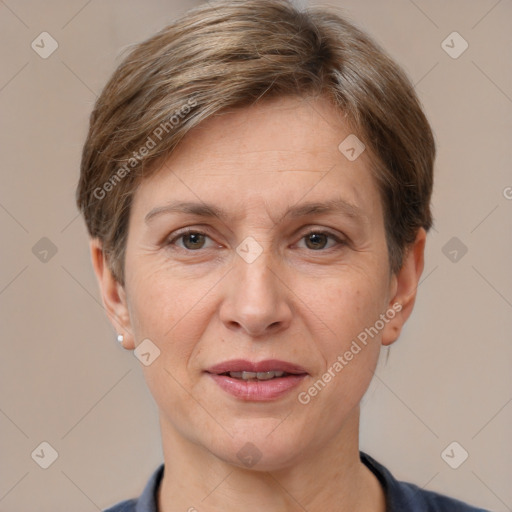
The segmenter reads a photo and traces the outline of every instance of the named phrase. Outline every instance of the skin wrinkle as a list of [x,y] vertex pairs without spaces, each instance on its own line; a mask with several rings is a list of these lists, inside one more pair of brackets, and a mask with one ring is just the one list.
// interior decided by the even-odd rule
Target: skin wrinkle
[[[392,344],[411,310],[422,266],[423,243],[413,246],[399,275],[390,274],[380,195],[364,155],[350,163],[336,148],[350,131],[326,100],[318,99],[313,107],[293,98],[280,98],[204,122],[204,129],[189,133],[161,171],[142,181],[133,198],[126,254],[126,281],[121,300],[115,302],[117,284],[106,276],[103,287],[113,309],[135,335],[126,337],[124,348],[132,349],[147,337],[158,346],[162,354],[143,372],[159,410],[166,471],[159,492],[160,512],[189,509],[197,496],[208,496],[202,507],[207,512],[243,510],[294,511],[304,507],[310,512],[327,510],[384,512],[384,493],[376,477],[359,461],[359,403],[368,387],[380,353],[380,344]],[[263,403],[242,402],[220,389],[203,370],[224,360],[240,357],[250,359],[281,359],[305,366],[309,375],[299,387],[279,400]],[[297,395],[318,380],[364,328],[370,326],[397,301],[404,309],[306,406],[297,402]],[[295,219],[281,218],[287,207],[310,202],[323,202],[335,196],[336,189],[363,210],[369,221],[357,227],[346,216],[318,215]],[[224,222],[188,215],[164,215],[145,226],[144,217],[151,209],[175,199],[197,202],[203,200],[226,209],[232,216]],[[163,241],[185,225],[202,232],[203,224],[210,226],[208,249],[188,251],[167,246]],[[316,251],[307,249],[302,238],[313,226],[315,231],[345,232],[352,244]],[[255,238],[264,250],[250,265],[234,251],[247,235]],[[263,454],[260,461],[251,471],[240,463],[236,453],[249,441]],[[310,173],[276,171],[284,167],[296,168],[298,162],[315,169]],[[291,148],[283,162],[275,161],[273,150],[284,147]],[[262,147],[257,159],[246,156],[245,147]],[[207,161],[214,171],[207,181],[201,169]],[[219,487],[219,475],[229,476]]]
[[[349,221],[360,224],[367,229],[369,220],[367,215],[357,206],[349,202],[342,198],[336,198],[326,201],[308,202],[297,205],[297,204],[290,206],[281,214],[279,224],[289,219],[297,219],[308,215],[327,216],[338,213]],[[152,223],[156,217],[167,215],[184,215],[188,214],[202,218],[215,218],[226,224],[229,218],[238,222],[245,217],[238,215],[235,216],[231,215],[221,208],[203,201],[199,202],[179,201],[173,201],[154,208],[144,216],[146,224]],[[269,206],[263,201],[268,216],[270,217]],[[272,221],[275,226],[279,221]]]
[[[267,171],[262,171],[258,173],[254,173],[253,175],[265,175],[279,173],[292,172],[299,173],[297,172],[308,173],[316,173],[316,171],[309,170],[305,169],[304,170],[300,169],[295,169],[292,171],[284,169],[282,170],[277,169],[279,170]],[[210,173],[205,173],[200,175],[203,177],[208,176],[236,176],[239,174],[237,173],[216,173],[208,174]]]
[[[158,512],[173,512],[197,505],[201,512],[327,510],[384,512],[383,492],[375,476],[359,461],[359,403],[371,380],[382,345],[393,344],[411,312],[423,263],[425,232],[432,224],[430,206],[435,148],[433,135],[411,82],[395,62],[373,40],[334,10],[325,8],[301,10],[286,0],[222,0],[214,6],[205,3],[129,50],[95,102],[83,151],[75,199],[88,228],[92,258],[105,308],[117,331],[124,336],[123,349],[134,350],[146,338],[160,349],[160,356],[148,367],[140,366],[159,411],[165,472],[158,494]],[[305,366],[309,374],[295,392],[269,403],[243,402],[220,389],[204,369],[236,356],[256,361],[275,357]],[[402,309],[307,406],[297,401],[298,392],[306,392],[350,345],[352,340],[396,303]],[[310,200],[327,201],[337,192],[362,208],[369,218],[363,227],[337,215],[310,215],[293,219],[283,217],[286,208]],[[189,216],[158,217],[148,230],[143,217],[152,209],[175,199],[209,203],[229,213],[224,220]],[[303,236],[312,229],[340,235],[347,243],[324,250],[308,250]],[[205,248],[194,251],[180,248],[187,239],[170,240],[184,227],[206,232]],[[236,456],[248,441],[257,446],[263,458],[250,470]],[[236,251],[248,235],[255,238],[263,252],[249,264]],[[365,145],[363,153],[352,162],[338,147],[351,134]],[[402,260],[402,251],[413,240],[413,248]]]

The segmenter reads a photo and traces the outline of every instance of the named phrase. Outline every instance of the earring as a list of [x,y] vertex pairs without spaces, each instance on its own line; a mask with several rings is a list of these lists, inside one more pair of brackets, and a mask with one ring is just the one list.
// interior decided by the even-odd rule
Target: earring
[[124,339],[124,338],[123,334],[119,334],[118,333],[117,338],[118,343],[122,344]]

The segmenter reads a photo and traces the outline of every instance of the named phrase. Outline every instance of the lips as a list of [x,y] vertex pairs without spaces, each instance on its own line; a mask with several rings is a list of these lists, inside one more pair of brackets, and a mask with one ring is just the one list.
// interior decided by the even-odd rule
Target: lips
[[249,372],[253,373],[276,372],[283,372],[286,374],[300,375],[309,373],[302,367],[292,363],[279,360],[266,360],[258,362],[253,362],[241,359],[234,360],[226,361],[213,366],[206,370],[209,373],[218,375],[225,374],[232,372]]
[[293,363],[277,360],[268,360],[257,362],[253,362],[246,360],[238,359],[220,363],[209,368],[206,373],[222,390],[240,400],[260,402],[275,400],[287,394],[297,387],[308,374],[304,368]]

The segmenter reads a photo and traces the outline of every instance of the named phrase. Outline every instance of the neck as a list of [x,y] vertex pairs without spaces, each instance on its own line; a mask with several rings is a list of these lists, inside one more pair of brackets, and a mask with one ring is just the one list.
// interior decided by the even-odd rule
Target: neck
[[340,512],[361,512],[366,511],[385,512],[385,495],[377,477],[360,461],[358,444],[359,438],[359,408],[357,408],[337,435],[328,446],[318,447],[306,452],[292,464],[270,471],[260,471],[238,467],[217,457],[203,447],[185,438],[160,416],[165,464],[164,474],[158,493],[158,512],[173,512],[178,510],[208,512],[233,512],[242,509],[246,512],[266,511],[271,512],[293,512],[306,510],[310,512],[333,510]]

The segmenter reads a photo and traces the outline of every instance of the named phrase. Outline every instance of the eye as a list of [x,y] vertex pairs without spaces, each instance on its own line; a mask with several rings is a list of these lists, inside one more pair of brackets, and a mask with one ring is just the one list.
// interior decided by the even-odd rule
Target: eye
[[[207,248],[206,243],[207,239],[212,240],[207,234],[201,231],[190,229],[185,229],[176,233],[174,237],[165,244],[169,246],[176,246],[181,249],[188,251],[195,251]],[[326,249],[331,249],[337,245],[340,246],[346,245],[346,242],[330,232],[316,230],[313,230],[303,235],[300,241],[305,240],[306,248],[315,251],[320,251]],[[330,238],[332,244],[328,246]]]
[[[324,249],[329,249],[337,245],[343,245],[346,243],[338,237],[333,234],[328,232],[318,231],[311,231],[305,234],[300,240],[305,240],[306,246],[309,249],[316,251]],[[333,240],[335,242],[329,247],[325,247],[329,239]]]
[[211,238],[207,234],[196,230],[186,230],[177,233],[174,237],[167,242],[167,245],[176,245],[176,241],[183,240],[183,245],[177,245],[181,248],[187,250],[192,251],[204,248],[205,242],[207,238]]

